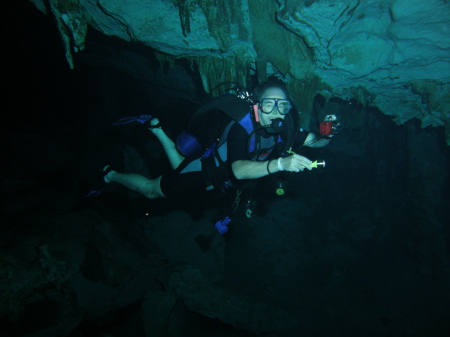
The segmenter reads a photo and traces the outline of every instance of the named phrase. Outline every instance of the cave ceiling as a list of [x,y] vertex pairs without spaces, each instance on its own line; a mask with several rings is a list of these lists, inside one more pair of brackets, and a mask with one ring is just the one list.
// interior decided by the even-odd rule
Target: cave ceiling
[[206,92],[221,82],[234,81],[248,85],[249,77],[256,74],[260,81],[273,74],[287,82],[299,108],[305,111],[311,108],[313,98],[318,92],[327,97],[336,96],[345,99],[355,99],[364,104],[378,107],[384,114],[391,116],[398,125],[413,119],[420,119],[422,127],[445,125],[448,145],[450,141],[450,3],[444,0],[394,0],[378,1],[343,0],[339,1],[235,0],[31,0],[38,9],[55,19],[62,38],[69,67],[75,68],[74,54],[84,50],[87,31],[95,29],[106,35],[144,44],[159,52],[162,60],[186,59],[197,66]]

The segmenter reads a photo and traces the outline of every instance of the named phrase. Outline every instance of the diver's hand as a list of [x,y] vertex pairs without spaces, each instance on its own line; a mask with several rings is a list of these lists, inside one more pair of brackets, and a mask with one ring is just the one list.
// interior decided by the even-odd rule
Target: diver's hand
[[292,154],[294,155],[287,157],[283,158],[282,157],[280,161],[281,167],[284,171],[293,172],[298,172],[303,171],[306,167],[306,169],[311,170],[312,168],[312,161],[305,157],[297,154]]

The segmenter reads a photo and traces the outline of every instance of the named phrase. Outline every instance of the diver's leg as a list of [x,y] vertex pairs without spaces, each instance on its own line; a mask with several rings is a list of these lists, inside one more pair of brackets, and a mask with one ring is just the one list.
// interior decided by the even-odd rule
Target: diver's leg
[[[157,137],[164,149],[170,163],[173,169],[176,169],[185,158],[178,152],[174,143],[166,134],[160,127],[152,127],[148,129]],[[159,119],[155,118],[151,122],[152,125],[155,125],[159,123]]]
[[131,190],[139,193],[150,199],[164,198],[165,197],[161,190],[160,184],[161,176],[155,179],[149,179],[141,175],[132,173],[131,174],[121,173],[112,170],[104,176],[105,183],[115,182],[120,184]]

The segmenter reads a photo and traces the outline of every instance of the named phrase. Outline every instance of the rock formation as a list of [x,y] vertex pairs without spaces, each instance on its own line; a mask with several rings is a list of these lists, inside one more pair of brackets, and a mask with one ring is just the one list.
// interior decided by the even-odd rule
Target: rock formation
[[450,53],[450,6],[447,1],[393,0],[388,1],[368,0],[325,1],[195,0],[116,0],[112,1],[82,0],[32,0],[38,9],[55,18],[66,49],[66,57],[70,67],[74,68],[73,53],[83,50],[87,31],[92,28],[127,41],[138,41],[157,50],[169,61],[174,58],[184,58],[197,65],[207,92],[221,82],[232,81],[248,84],[250,74],[256,72],[260,79],[274,74],[288,82],[299,106],[305,112],[310,113],[314,96],[319,92],[326,97],[352,98],[366,105],[376,106],[399,125],[417,117],[423,127],[446,125],[447,144],[450,144],[449,118],[450,112]]

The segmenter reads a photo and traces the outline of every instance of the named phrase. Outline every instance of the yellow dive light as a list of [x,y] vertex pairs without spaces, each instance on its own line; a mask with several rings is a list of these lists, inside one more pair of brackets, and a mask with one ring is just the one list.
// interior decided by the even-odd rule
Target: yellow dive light
[[318,168],[318,166],[320,166],[325,167],[325,163],[324,159],[322,162],[318,162],[317,160],[315,161],[311,164],[312,169],[313,168]]

